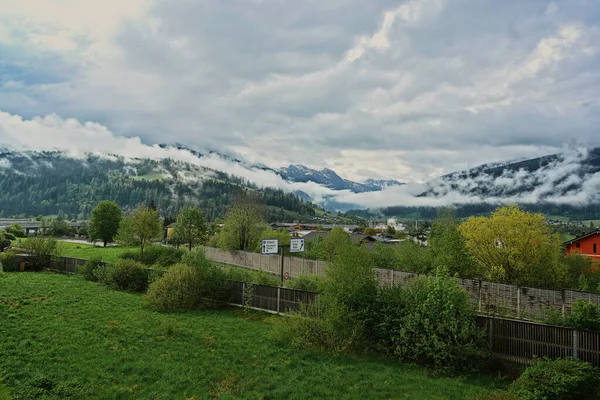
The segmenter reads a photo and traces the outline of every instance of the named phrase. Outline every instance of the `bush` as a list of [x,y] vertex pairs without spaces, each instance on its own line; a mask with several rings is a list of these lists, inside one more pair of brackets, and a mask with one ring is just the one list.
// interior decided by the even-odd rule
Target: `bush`
[[144,255],[142,259],[141,252],[133,250],[128,250],[120,254],[118,258],[125,259],[135,260],[149,266],[152,265],[157,265],[163,267],[168,267],[181,261],[185,251],[170,247],[156,246],[148,246],[144,251]]
[[300,275],[285,282],[285,286],[289,288],[298,290],[314,292],[322,292],[324,284],[324,280],[320,276],[306,275]]
[[26,233],[22,226],[19,224],[12,224],[6,231],[9,233],[13,234],[15,237],[22,238],[26,237]]
[[549,360],[545,359],[537,362],[537,364],[526,369],[519,379],[511,385],[510,391],[525,399],[536,400],[571,399],[584,399],[595,394],[600,383],[600,375],[598,370],[587,363],[573,358],[567,358],[565,359]]
[[4,236],[7,239],[13,241],[13,240],[17,240],[16,236],[13,234],[8,232],[4,232],[0,231],[0,236]]
[[16,271],[18,267],[17,264],[17,255],[15,251],[11,250],[8,251],[0,253],[0,264],[2,264],[2,270],[6,272],[9,272]]
[[11,247],[11,240],[0,234],[0,253]]
[[130,250],[126,250],[119,254],[118,258],[123,259],[139,261],[141,257],[139,251]]
[[187,258],[188,263],[177,264],[171,267],[162,277],[151,284],[144,298],[148,307],[157,310],[172,312],[182,310],[215,308],[221,306],[226,298],[228,285],[224,272],[204,257],[201,251],[192,251],[193,255]]
[[105,264],[99,256],[94,256],[88,260],[84,265],[78,268],[78,272],[83,275],[84,279],[91,281],[98,281],[98,276],[96,272],[98,268],[104,266]]
[[548,310],[544,317],[544,322],[551,325],[565,326],[585,330],[600,330],[600,307],[592,302],[588,302],[582,299],[578,299],[572,304],[572,308],[571,312],[563,317],[561,312],[554,310]]
[[468,293],[460,287],[456,279],[450,278],[444,270],[437,270],[438,277],[422,277],[411,280],[407,285],[381,289],[374,333],[380,350],[404,360],[432,365],[439,370],[468,372],[477,370],[481,367],[486,355],[483,331],[476,326],[476,313],[470,301]]
[[54,260],[60,255],[60,247],[55,239],[49,237],[39,236],[35,236],[23,242],[20,247],[22,252],[28,255],[27,263],[31,265],[36,270],[49,267]]
[[112,289],[137,292],[144,292],[148,286],[149,279],[149,275],[148,271],[144,265],[136,261],[132,260],[121,259],[113,263],[109,264],[103,269],[96,269],[96,275],[99,281]]

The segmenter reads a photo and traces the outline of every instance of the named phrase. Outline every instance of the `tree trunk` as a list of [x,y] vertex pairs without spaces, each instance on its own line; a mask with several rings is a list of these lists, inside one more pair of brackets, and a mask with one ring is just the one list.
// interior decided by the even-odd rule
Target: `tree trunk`
[[106,247],[107,246],[107,242],[105,239],[104,242],[103,247]]
[[189,245],[188,247],[190,252],[192,249],[192,243],[190,240]]

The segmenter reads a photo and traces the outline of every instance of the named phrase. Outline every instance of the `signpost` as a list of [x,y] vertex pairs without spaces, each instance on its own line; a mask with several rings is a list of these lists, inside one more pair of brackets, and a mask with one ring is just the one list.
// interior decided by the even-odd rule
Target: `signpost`
[[292,238],[290,241],[290,253],[304,252],[304,239],[298,238]]
[[279,245],[278,243],[278,239],[262,239],[261,253],[266,255],[271,254],[277,254],[278,252]]

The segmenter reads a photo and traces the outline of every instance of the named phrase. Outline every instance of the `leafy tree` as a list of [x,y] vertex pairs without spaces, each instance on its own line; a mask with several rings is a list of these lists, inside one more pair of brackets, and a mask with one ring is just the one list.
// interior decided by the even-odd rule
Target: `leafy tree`
[[328,234],[325,239],[321,242],[319,248],[315,250],[319,259],[330,262],[334,261],[336,257],[344,252],[351,243],[349,234],[340,227],[334,227]]
[[152,210],[143,206],[139,206],[132,216],[123,218],[121,222],[117,237],[120,242],[127,244],[131,244],[135,243],[140,245],[140,252],[142,259],[144,256],[144,249],[147,244],[153,240],[160,238],[162,231],[162,224],[157,211]]
[[396,235],[396,231],[395,227],[391,226],[387,226],[387,234],[394,236]]
[[60,256],[62,250],[59,245],[59,243],[53,238],[39,235],[22,242],[19,249],[24,253],[28,255],[28,263],[32,265],[36,270],[49,267],[52,261],[53,261]]
[[430,247],[433,270],[442,267],[446,268],[451,275],[457,273],[462,277],[476,277],[477,275],[475,262],[467,251],[465,240],[458,228],[460,224],[452,208],[443,208],[438,211],[438,217],[433,223],[428,242]]
[[122,216],[122,211],[115,202],[103,200],[92,210],[92,217],[89,224],[88,231],[90,241],[94,241],[97,239],[101,239],[105,248],[108,243],[113,241],[118,231]]
[[206,243],[207,239],[207,228],[205,220],[201,210],[197,207],[193,206],[186,206],[180,212],[173,230],[173,238],[180,243],[187,243],[190,251],[192,250],[193,245]]
[[3,251],[11,246],[11,240],[7,238],[4,232],[2,231],[0,231],[0,252],[4,252]]
[[472,217],[460,226],[459,230],[466,239],[466,247],[488,279],[504,283],[551,287],[564,280],[565,269],[558,266],[561,252],[561,241],[559,236],[553,233],[546,223],[544,214],[528,213],[515,206],[505,206],[498,209],[489,217]]
[[[290,233],[284,228],[281,228],[275,231],[270,228],[269,226],[265,226],[260,236],[261,240],[264,239],[277,239],[280,246],[288,245],[289,247],[291,237]],[[257,247],[253,250],[256,252],[261,252],[261,242],[258,242]],[[285,251],[289,253],[288,249]]]
[[256,193],[243,191],[237,195],[227,213],[219,239],[219,247],[226,250],[238,250],[249,251],[253,249],[257,246],[265,219],[266,212],[264,203],[260,199]]

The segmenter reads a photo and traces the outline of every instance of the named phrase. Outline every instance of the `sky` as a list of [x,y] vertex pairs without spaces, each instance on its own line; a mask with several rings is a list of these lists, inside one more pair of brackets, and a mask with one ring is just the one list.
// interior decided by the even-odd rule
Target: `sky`
[[596,0],[408,0],[404,1],[364,0],[291,1],[283,0],[0,0],[0,145],[44,149],[144,153],[155,143],[174,143],[238,154],[249,161],[275,167],[299,163],[318,169],[328,167],[348,179],[383,178],[415,183],[484,163],[535,157],[574,148],[600,146],[600,2]]

